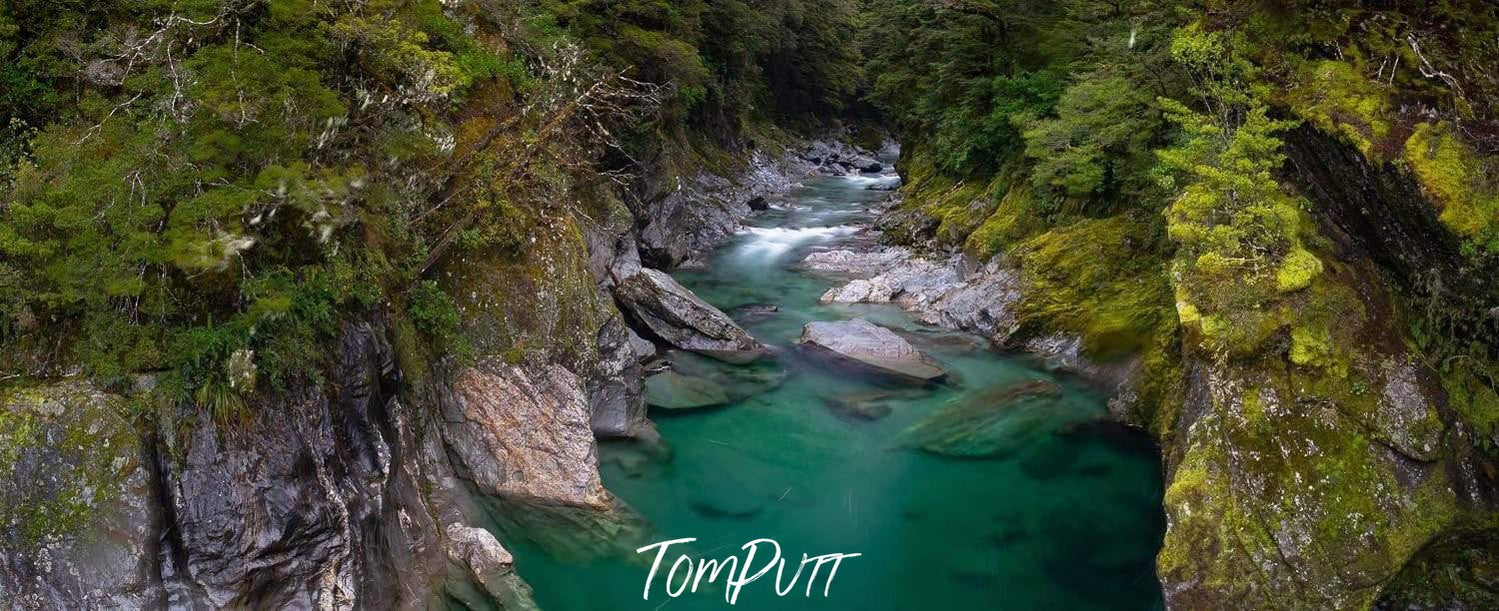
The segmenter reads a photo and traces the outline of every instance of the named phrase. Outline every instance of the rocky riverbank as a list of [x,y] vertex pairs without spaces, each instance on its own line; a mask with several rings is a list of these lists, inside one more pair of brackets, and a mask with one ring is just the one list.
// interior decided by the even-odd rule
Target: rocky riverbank
[[444,598],[510,610],[533,608],[529,587],[514,574],[511,557],[486,524],[566,557],[625,553],[650,533],[650,525],[604,489],[598,475],[596,438],[627,436],[656,443],[642,394],[643,363],[665,347],[692,350],[732,361],[756,357],[764,349],[719,311],[640,259],[669,267],[733,235],[755,198],[775,198],[807,175],[858,172],[871,167],[872,154],[839,143],[800,143],[775,156],[755,152],[743,173],[726,178],[703,171],[632,211],[611,193],[579,192],[608,213],[592,218],[561,218],[537,227],[520,258],[473,252],[439,263],[434,274],[454,300],[467,356],[424,354],[409,343],[409,322],[377,316],[344,324],[332,352],[328,382],[263,393],[241,412],[216,415],[205,405],[159,410],[179,423],[176,431],[136,425],[132,416],[155,379],[142,375],[134,389],[102,388],[78,377],[6,383],[0,395],[0,598],[22,608],[150,607],[154,606],[350,608],[439,604]]
[[997,349],[1028,354],[1041,360],[1047,367],[1078,375],[1111,392],[1111,412],[1122,419],[1135,397],[1131,386],[1139,363],[1133,357],[1111,362],[1097,362],[1083,353],[1081,336],[1060,332],[1027,335],[1016,312],[1024,296],[1020,272],[1001,256],[982,263],[961,252],[934,250],[924,253],[905,246],[885,244],[879,239],[881,220],[895,211],[899,196],[891,196],[863,228],[864,235],[843,248],[812,252],[801,261],[802,268],[841,281],[820,298],[824,304],[895,304],[912,313],[919,321],[984,337]]

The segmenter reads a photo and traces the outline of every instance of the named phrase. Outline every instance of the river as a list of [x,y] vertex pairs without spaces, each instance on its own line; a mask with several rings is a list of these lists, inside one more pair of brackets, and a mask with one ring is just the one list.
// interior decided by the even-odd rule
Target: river
[[[751,372],[785,372],[785,382],[774,389],[722,407],[683,411],[651,410],[672,455],[669,461],[642,464],[630,444],[604,443],[599,450],[605,485],[655,524],[658,540],[693,537],[692,551],[714,559],[729,556],[751,539],[773,538],[792,559],[787,578],[802,554],[859,553],[842,562],[825,598],[823,576],[806,596],[803,582],[783,599],[773,593],[774,572],[744,588],[733,608],[716,585],[670,599],[662,588],[668,565],[657,576],[648,601],[641,598],[651,556],[580,564],[562,563],[522,546],[516,549],[518,572],[534,587],[540,607],[549,611],[612,609],[1148,609],[1162,607],[1153,563],[1163,532],[1159,458],[1144,435],[1101,421],[1105,397],[1073,380],[1039,369],[1025,358],[998,353],[962,335],[922,325],[892,306],[822,306],[817,298],[836,281],[798,271],[796,263],[810,251],[862,238],[860,227],[884,193],[864,188],[892,176],[810,177],[797,192],[748,219],[746,230],[714,253],[708,267],[676,271],[673,275],[707,301],[733,314],[756,304],[775,304],[780,310],[741,318],[741,325],[768,345],[793,346],[805,322],[861,317],[899,331],[955,373],[958,383],[914,391],[897,391],[788,351],[775,361],[749,367]],[[1037,432],[1000,459],[956,459],[899,447],[900,432],[962,393],[1027,378],[1053,380],[1065,390]],[[888,416],[870,421],[834,412],[826,400],[893,391]],[[691,367],[718,367],[693,360]]]

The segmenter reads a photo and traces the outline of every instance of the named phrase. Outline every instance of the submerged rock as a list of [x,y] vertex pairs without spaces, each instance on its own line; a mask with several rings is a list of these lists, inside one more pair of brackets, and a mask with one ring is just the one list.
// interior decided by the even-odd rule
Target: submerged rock
[[454,524],[448,527],[445,533],[450,541],[448,551],[452,560],[468,570],[474,581],[479,584],[494,602],[504,611],[529,611],[538,609],[530,587],[515,572],[512,556],[488,530]]
[[892,331],[859,318],[847,321],[807,323],[798,344],[831,354],[839,360],[897,380],[924,384],[944,378],[948,373],[936,361],[912,347],[908,342]]
[[666,370],[652,375],[645,380],[646,402],[652,406],[668,409],[689,409],[726,404],[730,401],[728,391],[722,385],[707,378],[685,375],[672,370]]
[[873,392],[871,393],[860,393],[845,397],[832,397],[824,398],[823,402],[835,415],[846,420],[858,420],[871,421],[883,419],[893,412],[888,400],[895,398],[895,393],[883,392]]
[[653,334],[673,346],[734,363],[748,363],[765,355],[765,347],[736,324],[726,314],[708,304],[663,272],[646,268],[639,273],[619,281],[614,290],[622,306]]
[[685,352],[672,351],[665,362],[668,368],[652,375],[646,379],[647,402],[654,406],[669,409],[689,409],[719,405],[740,401],[770,391],[783,383],[787,375],[784,370],[767,369],[763,366],[744,367],[731,365]]
[[742,323],[750,323],[761,322],[774,317],[781,311],[777,304],[763,303],[753,303],[731,308],[727,313],[732,319]]
[[1055,383],[1043,380],[1027,380],[1001,384],[959,397],[940,410],[906,430],[901,436],[904,444],[939,454],[967,457],[985,457],[1006,455],[1024,446],[1037,435],[1050,431],[1055,420],[1054,405],[1063,393]]
[[705,517],[719,519],[746,519],[758,515],[763,509],[767,499],[752,487],[733,479],[725,480],[723,474],[718,474],[711,478],[699,478],[689,484],[688,488],[692,491],[687,504],[693,511]]

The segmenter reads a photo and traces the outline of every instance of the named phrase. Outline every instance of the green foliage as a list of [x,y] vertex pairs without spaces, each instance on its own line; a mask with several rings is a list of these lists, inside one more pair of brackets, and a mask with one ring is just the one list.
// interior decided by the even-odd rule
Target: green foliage
[[[1153,134],[1159,130],[1159,120],[1148,99],[1136,84],[1117,74],[1102,73],[1085,77],[1067,89],[1058,102],[1054,118],[1039,119],[1028,123],[1023,135],[1026,143],[1026,155],[1033,161],[1032,178],[1038,188],[1054,190],[1064,197],[1079,198],[1102,196],[1122,190],[1120,182],[1143,179],[1144,174],[1142,163],[1149,164],[1148,145]],[[1146,185],[1130,185],[1129,191],[1137,194],[1146,189]]]
[[[542,0],[533,19],[542,37],[569,35],[583,42],[609,65],[626,70],[633,79],[672,85],[675,93],[662,114],[668,132],[684,127],[721,129],[736,137],[743,121],[754,119],[800,119],[829,116],[841,110],[857,84],[858,69],[849,43],[853,33],[853,1],[788,0],[752,6],[740,0],[691,0],[667,3],[650,0]],[[709,134],[709,138],[724,138],[724,134]]]
[[[0,27],[5,52],[17,58],[4,80],[31,79],[31,106],[0,99],[12,127],[5,160],[20,156],[13,172],[0,173],[0,349],[36,345],[32,337],[80,338],[53,347],[103,381],[116,382],[138,372],[157,372],[159,394],[173,401],[198,402],[225,419],[240,410],[253,390],[279,390],[296,381],[318,378],[326,346],[344,317],[382,304],[387,288],[406,285],[432,238],[410,222],[441,183],[428,174],[435,156],[453,146],[444,116],[453,112],[458,94],[497,82],[513,88],[526,82],[518,59],[466,32],[476,31],[435,1],[376,1],[342,8],[297,0],[273,0],[264,11],[235,12],[216,0],[188,4],[121,1],[62,7],[8,3]],[[427,298],[418,308],[426,333],[450,338],[454,324]],[[162,29],[125,53],[115,32],[133,22]],[[68,36],[88,41],[77,58],[60,54],[55,42]]]
[[441,290],[435,281],[425,280],[407,294],[406,312],[418,330],[440,340],[442,347],[455,347],[462,339],[458,332],[461,317],[456,305],[450,296]]
[[[1284,161],[1280,140],[1273,134],[1294,124],[1268,119],[1266,107],[1258,104],[1243,112],[1243,124],[1227,126],[1172,99],[1160,100],[1169,117],[1183,127],[1185,138],[1176,146],[1158,152],[1163,165],[1184,183],[1181,193],[1168,210],[1168,232],[1181,245],[1183,255],[1208,273],[1221,274],[1232,268],[1253,273],[1280,266],[1280,260],[1299,243],[1300,202],[1272,177]],[[1178,178],[1167,176],[1168,184],[1177,185]]]

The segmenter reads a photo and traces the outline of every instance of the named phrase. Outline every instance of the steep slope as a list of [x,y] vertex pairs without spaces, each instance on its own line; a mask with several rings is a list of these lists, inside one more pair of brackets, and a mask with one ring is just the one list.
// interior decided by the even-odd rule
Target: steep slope
[[[1100,3],[959,2],[943,6],[871,1],[875,15],[866,45],[876,100],[901,122],[904,143],[902,204],[884,221],[892,240],[939,251],[958,249],[981,262],[994,258],[1019,278],[1019,296],[995,295],[1016,325],[1002,339],[1020,349],[1057,332],[1079,338],[1084,355],[1096,361],[1140,359],[1124,417],[1156,434],[1166,459],[1168,532],[1157,565],[1169,606],[1368,607],[1377,601],[1488,605],[1495,595],[1478,574],[1497,552],[1483,535],[1493,524],[1495,322],[1490,237],[1492,177],[1493,82],[1482,67],[1497,57],[1484,37],[1499,25],[1493,6],[1467,2],[1435,9],[1411,3],[1241,3],[1221,12],[1187,2],[1108,7]],[[1424,582],[1408,573],[1451,576]],[[909,66],[940,66],[933,74]]]

